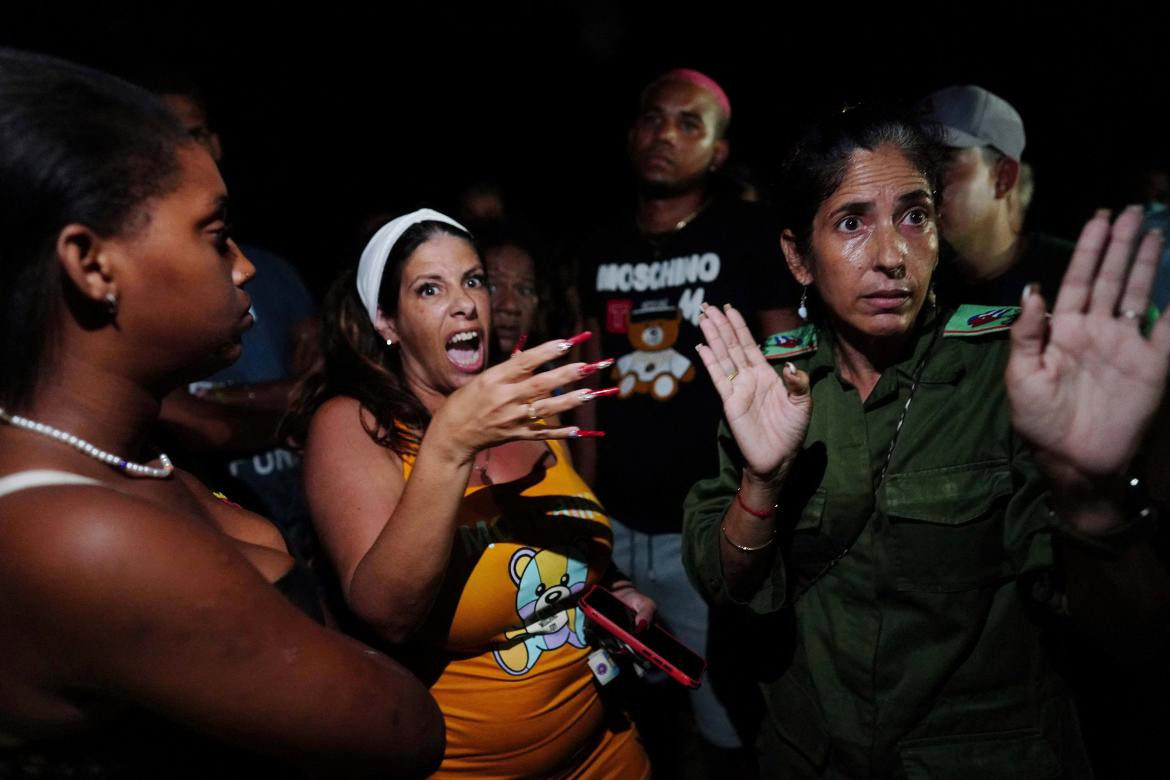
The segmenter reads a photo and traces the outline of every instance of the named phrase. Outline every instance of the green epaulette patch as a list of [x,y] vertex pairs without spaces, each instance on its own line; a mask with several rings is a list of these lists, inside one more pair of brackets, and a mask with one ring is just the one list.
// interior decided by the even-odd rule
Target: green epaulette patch
[[1020,308],[1013,306],[994,306],[965,304],[959,306],[947,323],[943,332],[944,337],[960,337],[977,336],[995,332],[1008,330],[1020,314]]
[[817,341],[816,328],[811,324],[807,324],[789,331],[769,335],[763,342],[762,349],[764,357],[768,360],[782,360],[809,353],[815,352],[817,348]]

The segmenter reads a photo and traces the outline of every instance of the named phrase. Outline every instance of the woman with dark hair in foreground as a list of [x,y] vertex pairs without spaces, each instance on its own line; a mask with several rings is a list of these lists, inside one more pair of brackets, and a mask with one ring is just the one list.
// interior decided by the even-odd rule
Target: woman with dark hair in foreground
[[1025,289],[1022,308],[936,306],[929,288],[938,257],[938,190],[932,139],[912,124],[860,110],[833,117],[805,139],[789,167],[783,248],[791,271],[808,292],[809,325],[767,339],[762,353],[737,311],[705,308],[703,360],[724,401],[720,475],[694,486],[686,507],[686,564],[696,583],[713,602],[779,618],[789,637],[766,649],[772,663],[762,678],[769,711],[761,738],[765,766],[782,777],[1041,777],[1088,772],[1074,710],[1044,648],[1047,627],[1066,613],[1076,626],[1123,647],[1137,627],[1164,641],[1167,572],[1150,541],[1152,513],[1139,496],[1126,497],[1127,470],[1163,393],[1170,350],[1170,318],[1162,317],[1146,338],[1140,329],[1161,241],[1155,233],[1139,237],[1140,210],[1128,209],[1112,224],[1100,213],[1086,224],[1050,319],[1039,294]]
[[49,58],[0,49],[0,412],[0,613],[4,648],[0,656],[0,775],[105,777],[276,776],[314,769],[329,773],[420,774],[433,768],[443,746],[442,717],[422,686],[395,662],[322,626],[313,581],[270,523],[219,499],[145,441],[167,391],[231,363],[240,353],[240,335],[251,323],[243,284],[255,271],[228,235],[225,188],[212,159],[151,96],[112,77]]
[[489,778],[536,777],[635,778],[648,776],[647,760],[633,728],[619,713],[605,712],[591,668],[589,644],[577,598],[590,583],[602,582],[648,623],[655,607],[610,567],[612,537],[606,512],[570,464],[562,439],[591,433],[557,424],[554,416],[611,392],[576,390],[553,394],[606,365],[577,363],[540,371],[590,334],[538,344],[486,369],[492,322],[487,276],[476,248],[464,228],[439,212],[423,209],[388,222],[370,239],[356,271],[341,278],[324,307],[324,366],[306,378],[297,416],[305,442],[306,490],[319,538],[336,570],[347,606],[384,642],[402,644],[412,667],[429,685],[447,720],[447,751],[438,775]]

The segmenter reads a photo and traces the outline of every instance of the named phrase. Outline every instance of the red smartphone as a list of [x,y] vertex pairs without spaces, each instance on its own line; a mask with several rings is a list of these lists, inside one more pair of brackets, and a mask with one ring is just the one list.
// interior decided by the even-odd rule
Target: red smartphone
[[623,642],[634,652],[664,671],[674,679],[687,687],[698,688],[706,665],[706,660],[656,624],[652,624],[639,633],[635,633],[634,612],[603,587],[594,584],[578,602],[588,618]]

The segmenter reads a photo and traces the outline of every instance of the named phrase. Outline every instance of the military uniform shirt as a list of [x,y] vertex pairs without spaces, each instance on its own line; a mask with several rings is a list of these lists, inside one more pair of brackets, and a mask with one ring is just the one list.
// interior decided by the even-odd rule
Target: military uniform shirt
[[[811,326],[770,338],[778,372],[787,359],[809,373],[814,408],[806,439],[782,491],[777,519],[778,545],[754,554],[774,556],[775,566],[746,605],[731,597],[723,579],[719,553],[721,521],[740,484],[743,461],[724,422],[718,437],[720,473],[695,485],[686,502],[684,561],[694,582],[712,603],[789,621],[786,638],[754,654],[771,660],[771,669],[760,669],[769,714],[761,740],[786,776],[911,777],[1048,777],[1060,766],[1084,761],[1077,733],[1068,700],[1042,649],[1043,628],[1052,615],[1054,552],[1043,485],[1032,460],[1012,428],[1002,379],[1009,348],[1006,329],[1017,310],[988,308],[920,327],[904,360],[884,372],[865,402],[837,370],[831,340]],[[922,356],[922,373],[881,486],[878,479]]]

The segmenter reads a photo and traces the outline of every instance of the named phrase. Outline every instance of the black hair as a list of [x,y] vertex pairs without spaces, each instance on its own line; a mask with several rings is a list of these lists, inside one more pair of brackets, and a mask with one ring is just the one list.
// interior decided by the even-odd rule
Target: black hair
[[851,157],[858,149],[873,150],[885,144],[895,145],[928,182],[937,212],[941,207],[941,175],[945,152],[940,133],[936,128],[921,122],[912,114],[887,106],[864,106],[835,113],[813,125],[791,151],[784,166],[781,193],[781,215],[784,227],[794,232],[797,251],[804,257],[810,257],[813,220],[820,207],[840,186],[846,175]]
[[0,366],[0,405],[17,409],[29,403],[56,341],[55,318],[64,299],[76,292],[56,262],[56,242],[63,227],[80,223],[102,236],[122,236],[142,226],[145,201],[172,191],[178,186],[180,167],[177,150],[191,141],[171,113],[148,92],[107,74],[50,57],[0,47]]
[[188,98],[197,103],[205,115],[209,110],[207,93],[202,80],[194,71],[184,68],[167,66],[153,63],[125,75],[135,83],[155,95],[180,95]]
[[[370,320],[356,288],[357,267],[353,267],[334,282],[324,302],[320,328],[321,359],[298,385],[283,431],[297,444],[303,446],[312,414],[330,398],[341,395],[352,397],[373,416],[374,424],[366,429],[371,438],[380,445],[391,449],[401,456],[415,453],[431,417],[419,399],[411,392],[402,375],[399,344],[389,348]],[[438,235],[449,235],[464,239],[474,246],[471,235],[445,222],[425,221],[411,226],[400,237],[387,256],[378,293],[378,305],[386,316],[397,315],[403,267],[410,257],[423,243]]]

